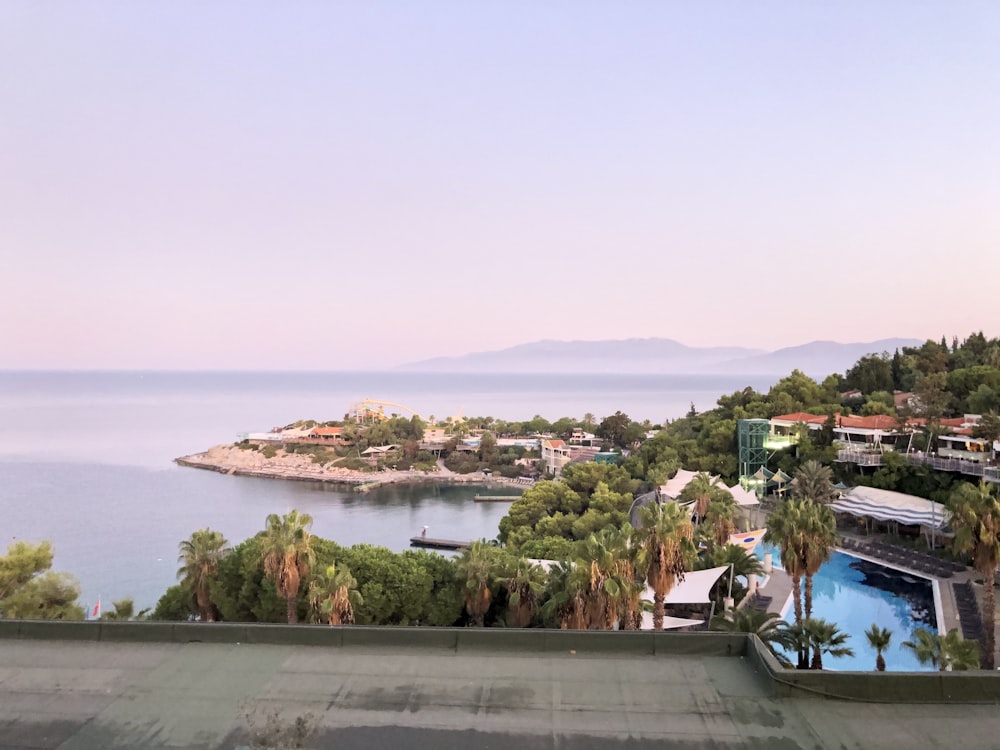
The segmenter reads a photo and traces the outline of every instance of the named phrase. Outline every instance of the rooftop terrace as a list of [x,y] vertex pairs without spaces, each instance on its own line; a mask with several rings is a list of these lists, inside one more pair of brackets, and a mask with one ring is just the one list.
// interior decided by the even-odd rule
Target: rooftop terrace
[[275,708],[288,720],[309,712],[317,727],[307,747],[461,748],[516,747],[522,750],[580,748],[832,748],[991,747],[1000,733],[997,675],[979,673],[931,674],[819,673],[782,672],[752,637],[707,633],[676,634],[402,628],[398,629],[132,623],[52,623],[0,621],[0,748],[231,748],[249,744],[245,709],[260,717]]

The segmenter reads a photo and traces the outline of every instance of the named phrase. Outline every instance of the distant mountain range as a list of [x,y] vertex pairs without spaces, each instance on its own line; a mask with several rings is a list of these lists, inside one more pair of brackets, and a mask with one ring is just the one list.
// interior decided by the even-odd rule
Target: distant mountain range
[[599,341],[562,341],[546,340],[523,344],[501,350],[471,353],[460,356],[434,358],[401,365],[400,370],[429,372],[508,373],[563,373],[567,372],[596,373],[785,375],[796,368],[817,379],[832,373],[843,373],[865,354],[888,352],[907,346],[919,346],[923,340],[894,338],[862,343],[841,343],[830,341],[818,341],[774,351],[741,347],[690,347],[671,339],[649,338]]

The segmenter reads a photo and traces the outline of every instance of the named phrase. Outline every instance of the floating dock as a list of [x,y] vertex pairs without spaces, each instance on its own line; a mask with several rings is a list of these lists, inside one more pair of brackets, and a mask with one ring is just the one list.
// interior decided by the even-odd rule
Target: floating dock
[[474,501],[478,503],[481,502],[512,502],[520,498],[522,495],[477,495],[474,496]]
[[454,550],[464,549],[470,545],[470,541],[462,541],[443,539],[439,539],[418,535],[410,538],[410,546],[433,549]]

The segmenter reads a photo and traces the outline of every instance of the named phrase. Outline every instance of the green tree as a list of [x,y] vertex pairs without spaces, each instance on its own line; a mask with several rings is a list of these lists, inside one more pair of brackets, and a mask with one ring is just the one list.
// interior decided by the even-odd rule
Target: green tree
[[869,629],[864,632],[866,636],[869,644],[877,653],[876,666],[876,670],[882,672],[886,671],[886,664],[882,653],[889,647],[891,640],[893,634],[891,630],[881,628],[874,622]]
[[313,560],[310,529],[313,521],[311,516],[293,510],[284,516],[270,514],[266,520],[266,528],[261,541],[261,551],[264,573],[274,585],[276,591],[286,602],[288,624],[296,624],[298,620],[297,596],[300,584],[309,574]]
[[627,415],[620,411],[616,411],[613,415],[604,418],[596,430],[595,434],[615,446],[626,448],[625,441],[625,436],[631,421]]
[[76,602],[80,593],[79,583],[71,574],[50,571],[53,555],[50,543],[46,541],[36,544],[20,541],[9,544],[5,555],[0,558],[0,618],[23,619],[84,620],[85,612]]
[[636,536],[639,551],[636,567],[637,573],[645,579],[654,592],[653,621],[654,630],[662,630],[665,613],[664,600],[677,582],[683,580],[688,560],[693,553],[693,528],[687,512],[674,502],[643,507],[640,512],[640,523]]
[[985,593],[984,631],[986,635],[984,661],[986,669],[994,670],[995,630],[995,595],[994,591],[996,570],[1000,560],[1000,500],[995,489],[996,485],[989,485],[983,480],[978,486],[964,483],[957,488],[951,496],[948,504],[952,514],[951,525],[955,533],[953,544],[955,551],[961,554],[971,554],[973,566],[983,577]]
[[179,543],[180,553],[178,560],[182,565],[177,574],[180,584],[193,598],[202,622],[214,622],[216,608],[211,599],[211,586],[217,575],[219,563],[228,551],[228,542],[221,533],[206,528],[194,532],[190,538]]
[[845,386],[859,390],[864,394],[871,394],[877,391],[887,391],[891,393],[894,389],[894,385],[891,361],[887,352],[880,354],[872,354],[863,356],[845,373]]
[[496,439],[492,433],[487,431],[482,434],[480,440],[480,445],[478,453],[479,460],[488,465],[494,465],[498,461],[499,455]]
[[912,651],[921,664],[929,664],[941,671],[964,671],[978,669],[980,665],[979,647],[975,641],[964,640],[956,629],[952,629],[945,635],[935,634],[923,628],[919,628],[914,631],[914,640],[902,642],[902,646]]

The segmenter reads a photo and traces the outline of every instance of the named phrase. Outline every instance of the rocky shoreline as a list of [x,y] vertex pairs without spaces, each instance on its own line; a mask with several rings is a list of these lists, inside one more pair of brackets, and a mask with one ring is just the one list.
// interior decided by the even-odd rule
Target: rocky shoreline
[[439,465],[437,471],[420,471],[414,470],[366,472],[339,467],[332,463],[316,464],[309,455],[289,453],[280,448],[271,458],[258,451],[245,450],[232,445],[220,445],[203,452],[175,458],[175,463],[181,466],[208,470],[230,475],[350,485],[357,491],[366,491],[385,484],[429,482],[440,484],[479,484],[524,487],[524,482],[489,476],[479,472],[468,474],[457,474]]

